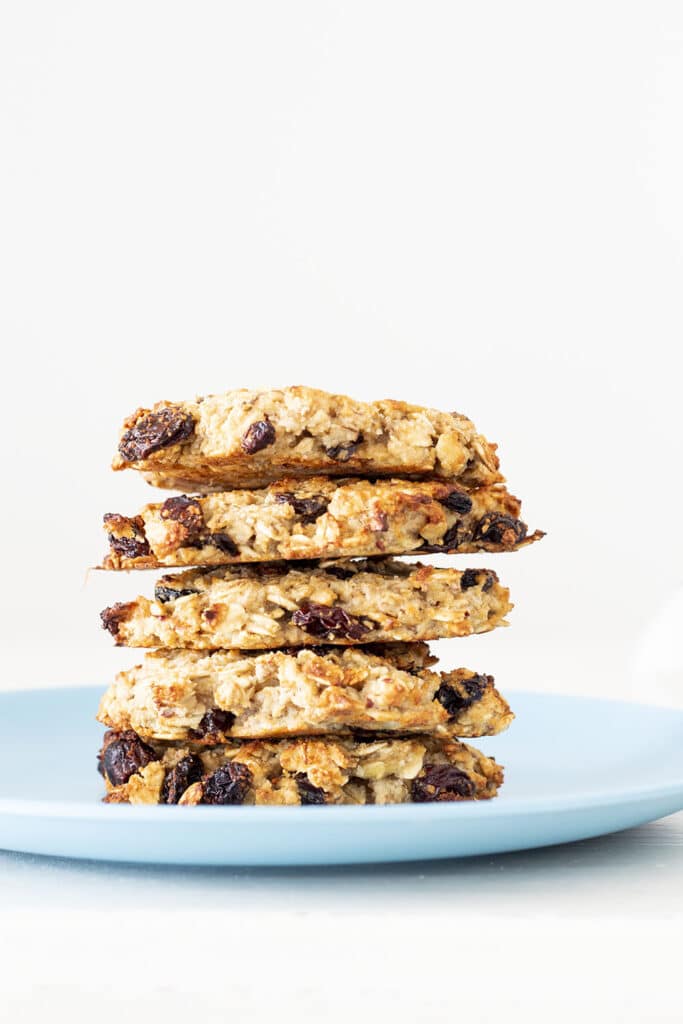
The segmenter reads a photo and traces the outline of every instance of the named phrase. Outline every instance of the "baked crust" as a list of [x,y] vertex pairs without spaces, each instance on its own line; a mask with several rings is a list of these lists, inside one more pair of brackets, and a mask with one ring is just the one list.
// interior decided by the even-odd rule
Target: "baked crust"
[[130,517],[109,513],[103,518],[111,549],[102,566],[107,569],[207,566],[266,561],[332,558],[435,552],[494,552],[515,550],[544,536],[539,530],[528,536],[527,527],[519,518],[522,503],[501,485],[478,488],[470,492],[442,481],[369,480],[317,477],[307,480],[283,479],[260,490],[235,490],[201,496],[179,496],[145,506],[137,515]]
[[246,565],[207,570],[196,569],[162,577],[155,587],[155,600],[141,596],[130,602],[117,604],[102,611],[103,626],[111,632],[118,646],[205,649],[267,649],[323,643],[347,644],[438,639],[486,632],[502,624],[511,607],[508,589],[501,586],[495,573],[488,569],[455,570],[385,559],[376,559],[313,564]]
[[133,468],[144,472],[149,482],[159,487],[186,490],[222,490],[234,487],[258,487],[284,476],[308,477],[322,473],[335,476],[434,476],[446,479],[457,479],[470,488],[502,481],[495,447],[476,431],[471,421],[458,413],[448,413],[390,400],[367,403],[308,387],[298,386],[265,391],[241,389],[184,402],[158,402],[152,409],[140,408],[124,422],[113,469]]
[[178,803],[182,805],[213,804],[255,804],[264,805],[397,803],[406,802],[450,802],[494,797],[503,781],[503,770],[496,762],[475,749],[458,741],[429,735],[395,738],[380,737],[369,741],[342,738],[238,741],[210,748],[197,748],[180,744],[146,743],[129,730],[123,733],[107,732],[99,758],[107,790],[105,802],[143,804]]
[[463,668],[437,674],[426,666],[432,661],[426,644],[392,644],[377,647],[305,648],[256,654],[237,651],[200,652],[163,649],[146,655],[143,663],[120,673],[101,701],[97,720],[118,731],[132,729],[145,739],[188,741],[211,745],[235,738],[262,738],[349,733],[354,729],[409,732],[434,732],[453,737],[473,737],[496,734],[508,727],[514,715],[496,689],[492,678]]

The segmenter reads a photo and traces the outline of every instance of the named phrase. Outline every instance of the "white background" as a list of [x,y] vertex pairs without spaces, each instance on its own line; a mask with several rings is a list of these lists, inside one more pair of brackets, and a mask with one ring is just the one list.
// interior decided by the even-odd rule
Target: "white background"
[[[639,634],[681,582],[679,403],[683,221],[683,12],[677,3],[588,4],[50,3],[5,4],[0,34],[1,323],[4,346],[5,499],[0,512],[7,579],[0,595],[5,654],[15,653],[10,683],[106,682],[115,666],[127,663],[99,630],[98,610],[140,583],[84,576],[103,551],[100,523],[104,511],[131,511],[154,493],[132,474],[112,474],[108,469],[122,417],[141,404],[246,385],[308,383],[366,398],[392,396],[467,412],[499,446],[504,468],[532,526],[548,529],[547,542],[496,565],[517,602],[511,630],[469,644],[488,668],[514,685],[678,698],[674,679],[634,678]],[[664,670],[675,655],[657,648]]]
[[[465,412],[499,445],[504,470],[531,526],[548,530],[544,544],[494,562],[517,602],[511,629],[442,649],[444,659],[494,672],[503,690],[526,687],[683,703],[679,648],[683,542],[680,446],[683,214],[683,9],[679,3],[328,3],[26,2],[3,3],[0,13],[0,307],[4,497],[0,503],[5,584],[0,590],[4,686],[106,682],[132,659],[99,630],[98,609],[137,591],[141,580],[85,573],[104,552],[99,523],[103,511],[130,512],[154,493],[132,474],[109,473],[120,420],[139,405],[247,385],[309,383],[363,398],[394,397]],[[520,915],[539,914],[565,956],[567,939],[542,889],[530,889],[525,903],[503,913],[503,933]],[[497,926],[468,905],[451,941],[483,943]],[[434,920],[412,903],[410,940],[424,952]],[[463,1006],[467,956],[457,955],[453,999]],[[177,950],[156,946],[155,971],[183,961]],[[520,940],[518,980],[539,961]],[[274,924],[261,907],[254,930],[272,941]],[[628,884],[645,884],[653,866],[646,863]],[[637,924],[647,946],[659,925]],[[84,902],[78,874],[70,890],[76,906]],[[435,882],[435,901],[458,912]],[[252,935],[249,964],[258,966],[258,947]],[[93,939],[112,953],[100,925]],[[19,883],[36,891],[28,867]]]

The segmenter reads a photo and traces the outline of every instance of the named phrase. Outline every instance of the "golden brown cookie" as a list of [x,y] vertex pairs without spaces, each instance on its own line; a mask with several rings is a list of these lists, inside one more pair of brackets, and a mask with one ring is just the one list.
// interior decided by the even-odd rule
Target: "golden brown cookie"
[[103,518],[110,549],[102,567],[108,569],[204,566],[283,560],[313,559],[437,552],[513,551],[544,536],[539,530],[529,536],[526,524],[519,519],[520,502],[499,485],[468,490],[440,481],[370,480],[317,477],[306,480],[284,479],[260,490],[235,490],[200,496],[179,495],[144,507],[136,516],[109,513]]
[[117,731],[132,729],[145,739],[184,741],[212,745],[236,738],[262,738],[350,733],[362,731],[436,732],[453,737],[474,737],[496,734],[509,726],[513,716],[507,703],[496,690],[492,677],[461,669],[438,673],[427,668],[432,661],[426,644],[381,644],[374,647],[332,647],[298,648],[257,653],[230,651],[213,652],[161,650],[149,653],[141,664],[119,674],[102,699],[97,719]]
[[235,566],[208,570],[192,570],[160,578],[153,599],[141,596],[130,602],[116,604],[102,611],[102,624],[121,646],[205,649],[267,649],[325,643],[342,645],[379,642],[428,640],[486,632],[505,623],[505,616],[512,607],[507,588],[501,586],[495,573],[487,569],[458,570],[401,562],[391,558],[313,564],[291,563]]
[[125,421],[113,465],[114,469],[133,468],[144,472],[150,483],[160,487],[185,490],[223,490],[235,487],[260,487],[283,476],[302,478],[322,474],[334,476],[430,476],[459,481],[470,488],[502,481],[494,446],[478,433],[470,420],[458,413],[442,412],[391,400],[368,403],[302,386],[258,391],[241,389],[181,402],[159,402],[151,409],[140,408]]
[[335,738],[240,741],[208,748],[143,741],[133,730],[106,733],[99,759],[107,790],[107,803],[205,805],[269,805],[380,804],[410,802],[453,802],[494,797],[503,781],[503,770],[495,761],[471,747],[454,740],[427,735],[398,738],[379,737],[368,740]]

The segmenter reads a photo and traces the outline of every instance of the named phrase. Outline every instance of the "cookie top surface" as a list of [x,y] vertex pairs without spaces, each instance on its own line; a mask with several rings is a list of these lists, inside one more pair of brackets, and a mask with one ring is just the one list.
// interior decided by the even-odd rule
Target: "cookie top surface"
[[210,490],[262,486],[282,476],[305,477],[316,475],[364,475],[431,476],[462,481],[466,486],[488,485],[502,480],[495,449],[465,416],[389,400],[365,402],[303,386],[264,390],[241,389],[181,402],[159,402],[151,408],[140,408],[124,422],[113,464],[114,469],[133,468],[145,472],[150,483],[163,488]]

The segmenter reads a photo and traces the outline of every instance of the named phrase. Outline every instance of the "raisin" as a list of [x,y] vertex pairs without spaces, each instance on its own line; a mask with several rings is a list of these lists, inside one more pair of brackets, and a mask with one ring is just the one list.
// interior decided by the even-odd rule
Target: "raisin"
[[119,451],[123,458],[131,462],[144,459],[154,452],[178,443],[190,437],[194,433],[195,425],[194,417],[177,406],[168,406],[156,411],[150,412],[137,421],[134,426],[125,432],[119,444]]
[[454,687],[446,683],[442,683],[435,693],[434,697],[444,708],[450,717],[453,717],[468,706],[466,698],[460,695]]
[[322,495],[313,495],[307,498],[298,497],[292,492],[282,492],[275,495],[275,501],[278,503],[285,503],[289,504],[297,515],[301,516],[304,523],[312,523],[326,511],[329,503],[329,499]]
[[131,729],[117,733],[110,732],[105,735],[101,756],[101,762],[104,773],[112,785],[117,786],[127,783],[131,776],[151,762],[159,759],[154,750],[147,744]]
[[488,511],[479,521],[473,539],[507,547],[511,547],[520,542],[526,537],[527,528],[525,523],[506,515]]
[[460,682],[465,694],[463,694],[450,684],[442,683],[436,692],[434,698],[442,705],[449,715],[453,717],[476,702],[481,700],[488,686],[489,678],[481,675],[474,675]]
[[326,449],[326,454],[332,459],[336,461],[347,462],[355,452],[357,448],[364,440],[362,433],[359,433],[354,441],[340,444]]
[[466,691],[468,698],[468,706],[481,700],[488,687],[494,682],[492,676],[484,676],[479,674],[475,674],[461,681],[461,685]]
[[154,593],[156,601],[163,604],[181,597],[199,593],[199,591],[191,588],[179,589],[175,589],[165,586],[159,582],[155,587]]
[[206,711],[199,723],[196,729],[190,730],[190,735],[192,739],[202,739],[208,736],[229,732],[235,720],[235,715],[231,712],[215,707]]
[[310,782],[305,774],[301,773],[296,775],[297,786],[301,804],[304,805],[322,805],[326,803],[326,798],[324,790],[314,785]]
[[141,539],[134,537],[116,537],[110,534],[109,539],[110,546],[114,552],[126,558],[133,559],[143,557],[150,554],[150,549],[146,539]]
[[185,757],[173,768],[166,773],[161,793],[161,802],[167,804],[177,804],[185,791],[188,787],[201,779],[203,768],[201,760],[197,755],[191,754]]
[[479,571],[474,569],[468,569],[462,572],[460,582],[461,590],[465,590],[475,586],[478,584]]
[[324,566],[324,571],[328,574],[333,576],[338,579],[343,580],[347,580],[351,578],[355,575],[355,571],[336,565]]
[[349,614],[343,608],[326,606],[311,602],[306,602],[292,615],[291,624],[300,627],[312,635],[320,638],[335,639],[333,638],[358,640],[369,631],[367,626],[357,617]]
[[297,657],[300,653],[308,651],[320,656],[333,651],[329,646],[312,644],[297,646],[288,646],[277,648],[276,653],[283,654],[289,656]]
[[234,805],[243,803],[252,782],[252,774],[248,767],[242,763],[232,761],[217,769],[203,784],[203,792],[202,803],[216,805]]
[[221,552],[234,557],[239,554],[239,550],[236,544],[228,534],[223,532],[208,534],[205,539],[205,544],[213,545]]
[[412,798],[414,802],[437,802],[453,801],[465,798],[471,798],[475,792],[475,785],[465,772],[449,764],[429,765],[424,766],[424,773],[412,781]]
[[425,544],[420,549],[421,552],[436,552],[451,551],[457,548],[460,542],[463,538],[460,535],[460,523],[456,522],[444,534],[441,542],[433,544]]
[[244,434],[241,440],[242,449],[248,454],[253,454],[273,444],[276,438],[276,432],[274,427],[270,421],[266,419],[252,423]]
[[379,730],[368,730],[360,728],[354,728],[352,731],[353,741],[360,743],[375,743],[390,740],[414,740],[414,733],[406,733],[394,730],[385,731]]
[[456,523],[447,530],[442,539],[441,543],[441,547],[445,549],[448,548],[457,548],[459,541],[459,524]]
[[150,555],[150,549],[144,533],[144,521],[138,516],[131,518],[124,517],[117,514],[105,514],[103,518],[104,524],[115,530],[131,529],[133,536],[117,536],[112,531],[108,535],[109,543],[113,551],[127,558],[136,558]]
[[495,573],[489,570],[481,569],[468,569],[463,571],[460,581],[461,590],[465,590],[478,585],[481,577],[486,576],[482,585],[482,590],[486,592],[490,591],[497,577]]
[[462,491],[458,490],[453,490],[444,498],[440,499],[441,504],[450,509],[460,514],[466,514],[471,511],[473,503],[469,495]]
[[114,638],[118,638],[118,631],[121,623],[127,619],[130,613],[135,606],[134,602],[128,602],[126,603],[118,602],[113,605],[104,609],[100,615],[103,628],[109,631]]
[[162,519],[178,522],[185,530],[187,535],[186,540],[189,542],[198,541],[205,528],[205,524],[201,507],[197,499],[183,495],[167,499],[161,506],[160,514]]

